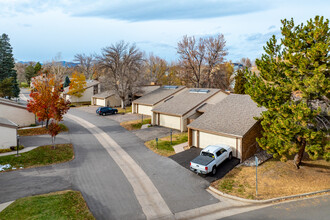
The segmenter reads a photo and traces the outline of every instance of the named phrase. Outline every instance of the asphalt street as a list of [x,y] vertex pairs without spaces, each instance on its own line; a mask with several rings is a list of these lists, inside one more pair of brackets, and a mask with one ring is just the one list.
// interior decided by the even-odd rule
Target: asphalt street
[[322,196],[321,197],[305,199],[296,201],[291,201],[279,204],[273,205],[268,207],[255,210],[227,217],[220,219],[227,220],[272,220],[284,219],[289,220],[310,220],[314,219],[321,220],[328,220],[330,215],[330,195]]
[[[121,169],[103,146],[99,142],[94,133],[72,120],[65,117],[64,123],[69,127],[69,134],[62,134],[58,139],[61,143],[67,141],[73,143],[75,152],[75,160],[66,163],[43,167],[0,173],[0,203],[11,201],[22,197],[69,189],[80,190],[93,214],[97,219],[145,219],[146,217],[141,205],[140,197]],[[172,160],[155,154],[144,146],[143,141],[133,134],[120,126],[118,122],[112,120],[108,117],[103,117],[77,110],[72,108],[69,113],[92,123],[99,128],[111,138],[132,158],[139,168],[144,172],[155,187],[157,192],[167,205],[172,214],[220,202],[205,190],[209,185],[207,181],[195,175]],[[35,146],[31,140],[35,139],[35,143],[42,145],[50,140],[46,136],[41,137],[22,138],[22,144]]]

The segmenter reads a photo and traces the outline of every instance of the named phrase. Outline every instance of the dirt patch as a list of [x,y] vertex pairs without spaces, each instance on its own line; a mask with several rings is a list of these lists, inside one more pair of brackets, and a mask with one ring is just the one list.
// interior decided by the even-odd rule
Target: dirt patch
[[283,162],[273,159],[272,159],[258,166],[258,197],[255,196],[256,171],[256,167],[247,167],[243,166],[237,167],[232,170],[222,179],[212,183],[212,186],[226,193],[237,196],[249,199],[267,199],[279,197],[299,194],[328,189],[330,189],[330,163],[323,160],[318,160],[314,161],[310,160],[305,160],[299,170],[297,170],[291,161]]

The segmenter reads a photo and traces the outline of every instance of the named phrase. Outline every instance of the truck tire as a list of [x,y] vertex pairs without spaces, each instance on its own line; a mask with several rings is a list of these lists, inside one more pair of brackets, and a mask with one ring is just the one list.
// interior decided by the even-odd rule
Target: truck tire
[[230,153],[228,157],[229,160],[233,159],[232,158],[232,153]]
[[216,173],[218,171],[216,170],[216,166],[215,165],[212,169],[212,172],[211,173],[213,177]]

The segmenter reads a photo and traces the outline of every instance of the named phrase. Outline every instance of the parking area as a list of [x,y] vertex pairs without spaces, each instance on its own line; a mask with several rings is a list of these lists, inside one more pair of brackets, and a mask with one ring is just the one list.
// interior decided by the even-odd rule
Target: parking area
[[[170,158],[178,163],[185,168],[190,170],[189,165],[190,161],[199,155],[202,149],[193,147],[180,153],[178,153],[169,157]],[[209,175],[195,174],[201,176],[207,180],[207,181],[212,182],[216,180],[220,179],[227,173],[237,165],[239,164],[239,159],[233,157],[231,160],[227,160],[222,163],[217,169],[217,173],[213,176]]]
[[[171,129],[169,128],[158,126],[153,126],[151,127],[137,130],[131,131],[142,140],[146,142],[146,141],[153,140],[157,138],[165,137],[166,136],[170,136]],[[180,133],[180,131],[176,130],[172,130],[172,134]]]
[[[108,115],[104,116],[99,116],[102,117],[110,117],[111,119],[116,121],[120,123],[126,121],[131,121],[135,120],[142,119],[142,115],[137,114],[133,114],[129,112],[125,114]],[[78,109],[92,114],[96,114],[96,111],[99,106],[84,106],[82,107],[78,107]],[[150,116],[143,115],[143,119],[150,118]]]

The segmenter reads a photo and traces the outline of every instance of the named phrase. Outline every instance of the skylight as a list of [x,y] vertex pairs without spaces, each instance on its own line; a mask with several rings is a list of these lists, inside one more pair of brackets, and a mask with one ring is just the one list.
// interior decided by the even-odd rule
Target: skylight
[[205,94],[210,92],[210,90],[208,89],[190,89],[189,92],[192,93],[204,93]]
[[167,85],[162,87],[165,89],[177,89],[178,87],[179,86],[175,86]]

